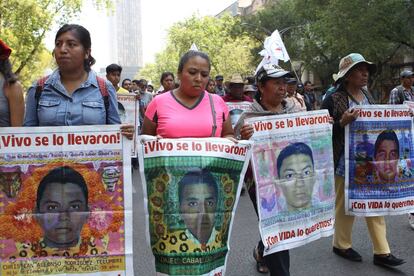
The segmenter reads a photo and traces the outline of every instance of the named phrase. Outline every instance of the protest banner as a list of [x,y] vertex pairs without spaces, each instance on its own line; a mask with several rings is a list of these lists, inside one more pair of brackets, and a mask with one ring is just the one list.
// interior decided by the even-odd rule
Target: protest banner
[[413,110],[414,112],[414,102],[410,101],[404,101],[403,104],[408,106],[412,112]]
[[257,204],[259,216],[259,226],[262,240],[265,247],[264,255],[301,246],[310,242],[333,234],[334,216],[334,202],[335,198],[332,144],[332,126],[329,122],[330,118],[327,110],[247,118],[246,123],[251,124],[255,130],[252,138],[255,142],[252,155],[252,165],[256,187]]
[[249,112],[253,110],[251,109],[252,103],[250,102],[244,101],[242,102],[226,102],[227,106],[228,106],[232,127],[234,128],[240,117],[243,112]]
[[224,275],[226,261],[229,249],[228,241],[230,236],[232,223],[245,173],[251,153],[251,142],[241,141],[236,144],[227,139],[219,138],[207,138],[157,139],[152,136],[140,136],[141,144],[138,148],[138,153],[142,183],[144,190],[144,200],[147,222],[147,238],[155,258],[155,268],[158,275]]
[[140,126],[139,113],[139,102],[135,94],[117,94],[118,108],[118,113],[122,124],[132,124],[135,128],[135,132],[131,146],[131,157],[137,157],[136,152],[138,132]]
[[2,276],[23,275],[133,275],[132,244],[132,193],[130,159],[131,141],[124,139],[120,133],[119,125],[107,126],[7,128],[0,128],[0,271]]
[[371,105],[367,106],[358,106],[359,112],[359,117],[345,128],[345,209],[347,214],[358,216],[371,216],[394,215],[406,213],[414,211],[414,201],[413,132],[411,111],[407,105]]

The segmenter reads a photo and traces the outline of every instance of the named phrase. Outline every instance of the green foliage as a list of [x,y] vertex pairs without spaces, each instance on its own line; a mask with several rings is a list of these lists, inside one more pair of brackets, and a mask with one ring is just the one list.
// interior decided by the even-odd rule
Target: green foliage
[[176,72],[179,60],[182,55],[189,50],[192,43],[196,44],[199,50],[208,54],[211,60],[212,68],[210,75],[223,74],[227,79],[234,73],[239,73],[245,75],[251,75],[254,69],[253,58],[249,50],[258,43],[245,34],[235,33],[234,28],[240,24],[240,19],[227,15],[221,18],[207,17],[199,18],[194,16],[184,21],[175,24],[169,29],[166,47],[162,52],[156,55],[155,64],[148,64],[140,71],[139,76],[149,79],[158,86],[160,75],[165,71]]
[[[11,60],[15,71],[19,76],[24,86],[27,87],[37,78],[42,75],[45,68],[50,65],[51,61],[50,54],[46,49],[43,41],[47,32],[52,28],[53,24],[61,25],[69,21],[80,12],[83,0],[2,0],[0,3],[0,37],[13,49]],[[111,0],[93,0],[98,7],[111,7]]]
[[[331,74],[337,72],[340,58],[352,52],[360,52],[367,60],[371,60],[378,64],[379,72],[376,79],[377,83],[385,79],[391,79],[390,72],[387,68],[392,60],[398,60],[403,54],[414,51],[414,37],[412,33],[414,26],[414,4],[412,0],[393,0],[381,1],[369,0],[365,1],[355,0],[281,0],[245,20],[248,23],[272,30],[277,29],[281,30],[290,26],[300,26],[290,28],[283,37],[285,43],[292,60],[302,61],[305,67],[318,75],[323,85],[327,85],[332,82]],[[257,37],[257,31],[246,26],[245,31],[249,33],[251,37]]]

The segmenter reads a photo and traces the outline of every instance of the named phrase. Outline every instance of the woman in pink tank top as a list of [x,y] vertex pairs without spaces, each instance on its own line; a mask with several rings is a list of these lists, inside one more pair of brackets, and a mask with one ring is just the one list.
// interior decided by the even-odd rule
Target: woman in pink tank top
[[207,137],[218,137],[233,138],[233,131],[229,117],[229,112],[225,103],[219,96],[206,92],[205,88],[208,81],[211,66],[209,57],[205,53],[197,51],[189,51],[181,57],[179,65],[177,75],[181,82],[179,88],[162,94],[154,98],[147,108],[142,129],[142,134],[153,135],[157,135],[166,138],[171,138],[194,137],[200,138]]

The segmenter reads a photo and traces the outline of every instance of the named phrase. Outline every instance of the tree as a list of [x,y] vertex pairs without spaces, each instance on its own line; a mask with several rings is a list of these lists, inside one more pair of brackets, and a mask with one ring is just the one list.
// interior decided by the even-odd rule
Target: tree
[[148,64],[140,71],[139,75],[148,79],[157,84],[160,76],[165,71],[177,72],[179,59],[183,54],[189,50],[192,43],[196,44],[200,51],[207,53],[210,57],[212,66],[211,75],[222,74],[228,79],[233,73],[239,73],[243,75],[252,75],[254,68],[252,64],[253,60],[250,49],[255,46],[256,42],[245,34],[233,32],[234,27],[240,24],[240,19],[226,15],[221,18],[207,17],[199,18],[194,16],[184,21],[175,24],[169,29],[166,47],[162,52],[156,55],[155,64]]
[[[67,22],[80,12],[83,0],[2,0],[0,3],[0,37],[10,45],[13,50],[11,60],[14,66],[15,73],[19,75],[23,83],[27,87],[35,79],[40,76],[48,63],[46,56],[47,51],[43,42],[46,34],[54,24],[62,24]],[[93,0],[97,7],[102,7],[111,8],[111,0]]]
[[372,86],[377,87],[385,84],[384,80],[391,79],[391,73],[388,69],[392,60],[398,59],[407,52],[414,52],[414,37],[412,33],[414,26],[414,19],[412,15],[414,11],[414,4],[412,0],[393,0],[381,1],[369,0],[365,1],[355,0],[279,0],[262,11],[246,19],[250,23],[273,30],[277,28],[280,30],[289,26],[301,26],[296,28],[291,28],[283,37],[292,60],[300,60],[304,62],[304,66],[315,73],[320,77],[322,85],[326,86],[332,82],[332,74],[337,72],[340,58],[352,52],[359,52],[368,60],[374,61],[378,66],[378,73]]

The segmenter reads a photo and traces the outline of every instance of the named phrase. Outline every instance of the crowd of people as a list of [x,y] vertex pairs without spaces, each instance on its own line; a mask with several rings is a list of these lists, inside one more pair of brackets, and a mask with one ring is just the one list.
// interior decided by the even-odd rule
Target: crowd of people
[[[209,56],[203,52],[190,50],[181,57],[176,75],[171,72],[164,72],[160,77],[161,87],[157,90],[144,79],[137,80],[125,79],[121,81],[122,67],[114,63],[106,68],[106,80],[98,76],[91,68],[95,61],[91,54],[91,39],[88,31],[80,25],[69,24],[60,28],[55,37],[55,46],[53,53],[58,67],[52,74],[35,82],[29,89],[25,101],[23,89],[12,69],[9,58],[12,50],[0,39],[0,126],[6,127],[11,126],[58,126],[120,124],[116,98],[116,93],[136,93],[140,106],[141,133],[166,138],[201,137],[223,137],[235,142],[239,139],[250,139],[254,131],[253,127],[240,119],[233,129],[226,102],[250,102],[254,116],[265,116],[310,111],[318,108],[317,99],[310,81],[301,82],[292,72],[287,71],[275,64],[266,64],[258,68],[256,76],[243,78],[240,74],[235,73],[227,82],[221,74],[210,78],[211,63]],[[344,127],[358,118],[357,105],[375,104],[373,98],[367,88],[370,75],[375,74],[376,66],[359,54],[353,53],[340,60],[339,70],[335,76],[335,89],[325,96],[320,108],[328,110],[333,119],[333,146],[335,170],[336,203],[335,214],[335,230],[333,242],[333,253],[351,261],[362,261],[361,255],[353,248],[351,235],[354,217],[345,214],[344,205],[344,183],[345,171],[344,148]],[[398,266],[405,261],[392,255],[386,236],[386,225],[383,217],[367,217],[366,221],[373,246],[374,264],[385,266]],[[264,246],[260,238],[258,244],[253,250],[258,272],[274,275],[289,275],[290,258],[288,249],[263,257]],[[401,104],[405,101],[414,101],[414,73],[405,69],[401,74],[401,84],[390,92],[389,104]],[[245,185],[257,213],[256,190],[251,170],[246,173]],[[135,125],[121,125],[121,131],[126,137],[132,138]],[[410,214],[408,219],[414,230],[414,214]]]

